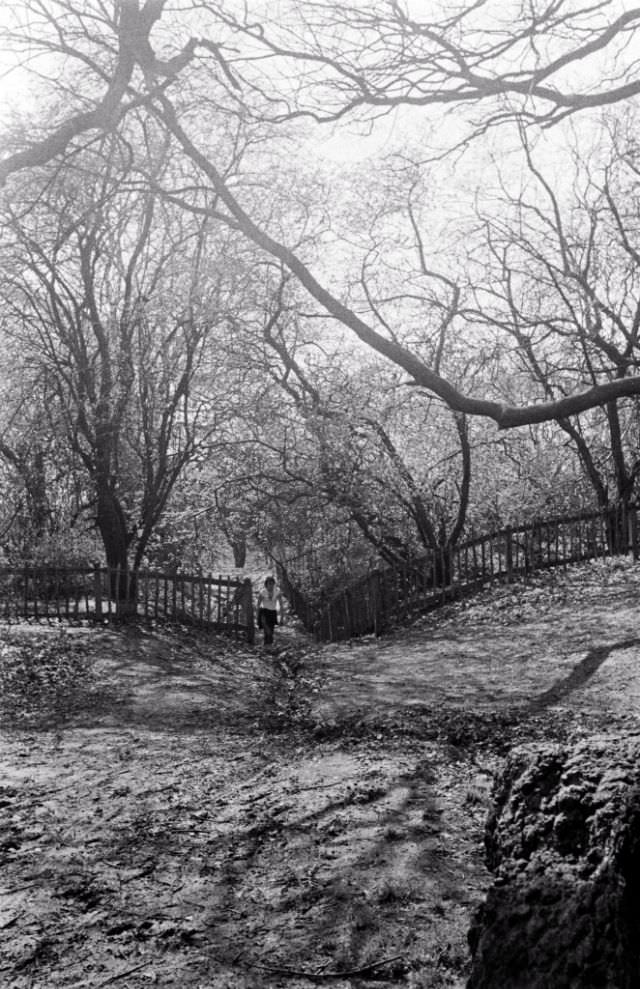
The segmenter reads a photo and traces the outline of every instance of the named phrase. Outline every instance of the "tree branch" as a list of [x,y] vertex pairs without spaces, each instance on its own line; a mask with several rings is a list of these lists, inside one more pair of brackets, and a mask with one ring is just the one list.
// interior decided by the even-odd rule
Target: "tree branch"
[[331,315],[367,345],[406,371],[415,384],[439,396],[452,410],[470,415],[490,418],[502,429],[559,419],[585,411],[621,397],[640,394],[640,377],[632,377],[599,384],[583,392],[557,400],[519,407],[485,399],[474,398],[460,391],[406,348],[380,334],[324,287],[295,253],[256,224],[245,211],[226,185],[220,173],[215,166],[195,145],[179,122],[172,104],[163,96],[158,114],[192,160],[210,180],[216,193],[234,218],[242,232],[259,247],[286,266],[315,300]]

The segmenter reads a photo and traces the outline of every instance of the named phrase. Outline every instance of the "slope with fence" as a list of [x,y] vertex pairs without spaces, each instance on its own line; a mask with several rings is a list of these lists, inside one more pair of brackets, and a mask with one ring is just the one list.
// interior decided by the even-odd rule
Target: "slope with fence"
[[306,628],[322,641],[336,641],[370,633],[379,634],[447,602],[470,594],[494,582],[507,582],[534,572],[613,555],[633,553],[635,559],[638,555],[638,530],[636,505],[551,518],[471,537],[453,547],[442,548],[438,553],[429,553],[403,565],[376,569],[333,596],[313,600],[302,589],[303,575],[297,574],[294,565],[278,561],[279,578],[292,607]]

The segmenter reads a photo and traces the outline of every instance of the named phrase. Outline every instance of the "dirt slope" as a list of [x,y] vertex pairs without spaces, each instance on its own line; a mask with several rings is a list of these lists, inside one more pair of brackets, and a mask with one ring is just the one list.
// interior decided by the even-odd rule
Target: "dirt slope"
[[69,691],[69,704],[27,714],[6,702],[0,742],[0,984],[11,989],[108,986],[240,989],[369,986],[462,987],[466,976],[466,926],[488,882],[482,859],[482,832],[492,781],[510,745],[534,737],[566,738],[624,726],[637,730],[639,717],[640,569],[624,562],[579,568],[530,588],[504,588],[445,611],[390,639],[319,649],[284,628],[278,655],[195,638],[186,632],[74,630],[70,652],[85,656],[89,675]]

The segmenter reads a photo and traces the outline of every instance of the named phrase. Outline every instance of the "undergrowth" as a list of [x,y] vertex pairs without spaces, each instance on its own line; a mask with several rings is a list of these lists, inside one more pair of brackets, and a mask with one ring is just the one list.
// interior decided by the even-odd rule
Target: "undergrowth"
[[314,700],[321,684],[321,679],[313,668],[313,656],[307,647],[291,647],[273,652],[271,659],[271,675],[262,689],[259,702],[258,718],[263,727],[273,730],[308,730],[317,727],[317,720],[314,714]]

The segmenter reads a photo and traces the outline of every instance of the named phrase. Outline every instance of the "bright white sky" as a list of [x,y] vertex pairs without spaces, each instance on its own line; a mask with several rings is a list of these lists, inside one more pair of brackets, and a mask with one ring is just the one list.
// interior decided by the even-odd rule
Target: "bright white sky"
[[[0,124],[5,125],[21,115],[24,110],[32,108],[33,102],[31,91],[33,84],[33,80],[28,70],[22,66],[23,57],[7,50],[6,45],[0,45]],[[11,25],[13,18],[10,7],[20,7],[20,3],[10,4],[4,3],[0,0],[0,30]]]
[[[409,150],[418,158],[418,148],[425,156],[429,146],[449,147],[462,138],[465,126],[459,113],[440,120],[437,131],[429,133],[435,116],[424,110],[403,108],[379,117],[368,133],[363,125],[347,121],[319,126],[309,138],[305,151],[314,157],[338,164],[362,163],[391,153]],[[37,113],[36,93],[39,85],[20,64],[20,59],[0,48],[0,126],[14,122],[26,112]],[[12,11],[23,12],[27,5],[19,0],[0,0],[0,29],[11,23]],[[551,159],[555,157],[554,148],[561,148],[564,141],[562,128],[549,131],[543,139]],[[414,15],[424,17],[431,0],[411,0]],[[496,153],[503,154],[505,137],[494,137]],[[579,129],[593,127],[586,116],[576,119]],[[268,13],[273,16],[273,0],[267,0]],[[626,4],[621,0],[622,10]]]

